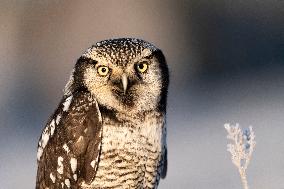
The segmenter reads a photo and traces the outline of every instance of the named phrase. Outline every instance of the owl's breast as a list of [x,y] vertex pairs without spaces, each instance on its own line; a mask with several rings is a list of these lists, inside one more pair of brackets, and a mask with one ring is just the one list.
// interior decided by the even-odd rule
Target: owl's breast
[[163,124],[162,120],[152,117],[143,122],[134,123],[132,122],[117,123],[114,121],[106,118],[103,126],[102,149],[97,173],[93,185],[100,188],[108,187],[115,188],[154,188],[155,186],[156,179],[159,163],[161,159],[161,155],[163,148]]

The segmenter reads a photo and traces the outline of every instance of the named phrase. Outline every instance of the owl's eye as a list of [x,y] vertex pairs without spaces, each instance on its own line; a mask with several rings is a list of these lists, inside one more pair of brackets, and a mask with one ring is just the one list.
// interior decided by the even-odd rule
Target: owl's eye
[[99,66],[97,69],[99,75],[102,76],[106,76],[108,74],[109,70],[110,69],[106,66]]
[[137,69],[140,73],[144,73],[148,68],[148,64],[146,62],[142,62],[140,63],[139,63],[136,65]]

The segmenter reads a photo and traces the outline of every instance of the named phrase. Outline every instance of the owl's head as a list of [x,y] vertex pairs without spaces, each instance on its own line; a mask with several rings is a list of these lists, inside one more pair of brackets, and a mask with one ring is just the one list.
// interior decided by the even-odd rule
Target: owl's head
[[66,95],[83,90],[90,92],[97,100],[100,105],[113,110],[121,112],[139,112],[157,109],[155,110],[166,111],[166,102],[169,77],[168,68],[162,51],[151,44],[145,41],[139,39],[123,38],[118,39],[106,40],[97,43],[91,47],[79,58],[69,81],[65,88],[65,95]]

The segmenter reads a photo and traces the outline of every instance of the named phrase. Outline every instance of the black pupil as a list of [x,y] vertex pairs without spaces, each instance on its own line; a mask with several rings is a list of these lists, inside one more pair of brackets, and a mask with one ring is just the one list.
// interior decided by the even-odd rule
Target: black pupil
[[144,64],[140,64],[138,65],[139,69],[143,69],[144,68]]
[[106,72],[106,68],[102,68],[101,70],[103,73]]

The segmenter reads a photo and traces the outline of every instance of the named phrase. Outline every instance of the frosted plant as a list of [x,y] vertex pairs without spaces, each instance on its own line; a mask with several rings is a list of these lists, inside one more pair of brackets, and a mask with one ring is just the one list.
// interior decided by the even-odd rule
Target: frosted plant
[[241,179],[243,186],[244,189],[248,189],[248,186],[246,174],[246,170],[251,159],[252,155],[252,153],[256,144],[255,139],[255,135],[251,126],[248,128],[243,130],[240,128],[238,122],[235,126],[228,123],[227,122],[224,126],[228,133],[227,138],[233,141],[234,142],[227,145],[227,149],[231,154],[232,155],[231,159],[234,165],[238,168]]

